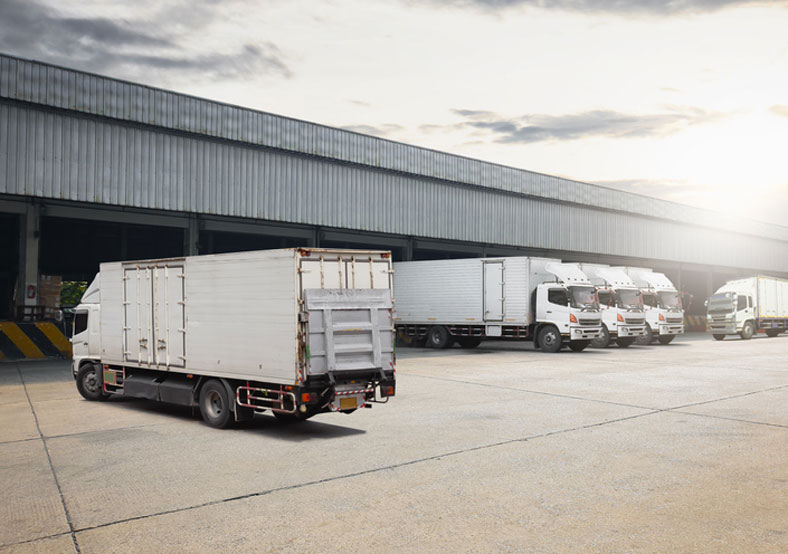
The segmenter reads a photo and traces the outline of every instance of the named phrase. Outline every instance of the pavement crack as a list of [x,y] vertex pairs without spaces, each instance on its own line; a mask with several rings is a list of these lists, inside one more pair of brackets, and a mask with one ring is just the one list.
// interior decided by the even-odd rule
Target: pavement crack
[[75,529],[76,534],[130,522],[190,511],[202,508],[270,495],[276,493],[299,489],[392,470],[473,452],[485,450],[516,443],[522,443],[572,432],[595,428],[660,413],[658,409],[649,412],[562,429],[536,434],[531,436],[505,440],[452,451],[381,467],[290,485],[210,501],[190,506],[173,509],[121,519],[101,524]]
[[76,553],[80,554],[80,548],[76,536],[71,516],[67,506],[62,488],[54,467],[48,446],[46,437],[43,435],[35,408],[30,397],[24,377],[18,363],[16,363],[16,368],[26,397],[33,416],[37,431],[42,442],[49,466],[51,472],[56,486],[67,523],[69,531]]

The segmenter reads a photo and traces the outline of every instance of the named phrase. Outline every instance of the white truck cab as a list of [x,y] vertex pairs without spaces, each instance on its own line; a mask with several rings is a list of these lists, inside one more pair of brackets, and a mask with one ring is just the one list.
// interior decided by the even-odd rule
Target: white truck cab
[[[80,303],[74,310],[75,315],[73,323],[73,330],[71,339],[73,355],[72,362],[72,372],[75,377],[79,369],[84,363],[99,363],[101,355],[100,312],[99,293],[99,281],[98,276],[88,287],[83,295]],[[98,380],[94,386],[99,387]]]
[[677,335],[684,333],[684,314],[680,294],[671,281],[664,274],[655,272],[649,268],[626,267],[620,267],[639,288],[642,296],[647,326],[645,335],[637,340],[638,344],[650,344],[655,338],[661,344],[669,344]]
[[[592,340],[598,339],[601,335],[599,304],[596,295],[596,290],[586,274],[581,271],[577,264],[554,262],[548,262],[543,266],[546,272],[555,276],[555,282],[545,282],[537,285],[536,292],[535,318],[537,327],[544,329],[552,327],[557,328],[564,342],[568,342],[572,350],[580,350]],[[537,339],[540,347],[544,348],[542,333],[537,332]],[[582,341],[577,348],[573,348],[574,341]]]
[[646,333],[645,315],[640,290],[632,280],[622,269],[600,264],[591,264],[583,263],[578,266],[589,278],[596,288],[602,315],[602,336],[592,342],[592,346],[599,348],[605,348],[614,340],[622,349],[629,346]]

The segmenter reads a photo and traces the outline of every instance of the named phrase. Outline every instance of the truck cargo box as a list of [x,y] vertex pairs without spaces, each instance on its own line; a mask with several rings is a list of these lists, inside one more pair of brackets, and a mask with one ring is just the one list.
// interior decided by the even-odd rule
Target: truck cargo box
[[101,362],[105,364],[281,384],[302,384],[311,377],[347,372],[393,369],[392,279],[390,253],[378,251],[311,249],[286,249],[101,264],[99,291],[101,314]]

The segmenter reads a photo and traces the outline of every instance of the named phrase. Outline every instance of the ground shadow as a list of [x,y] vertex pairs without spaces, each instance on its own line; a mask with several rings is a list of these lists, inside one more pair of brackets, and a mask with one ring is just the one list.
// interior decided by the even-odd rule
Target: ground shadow
[[[296,422],[281,422],[270,411],[255,415],[252,421],[238,422],[226,432],[256,433],[266,437],[289,441],[300,442],[312,439],[328,439],[365,434],[365,430],[328,423],[314,418],[306,421]],[[106,402],[119,409],[125,409],[131,412],[143,412],[167,415],[175,420],[192,421],[196,425],[203,425],[199,409],[163,403],[145,399],[120,397],[108,399]],[[321,414],[315,417],[320,418],[325,417],[350,418],[353,414]]]

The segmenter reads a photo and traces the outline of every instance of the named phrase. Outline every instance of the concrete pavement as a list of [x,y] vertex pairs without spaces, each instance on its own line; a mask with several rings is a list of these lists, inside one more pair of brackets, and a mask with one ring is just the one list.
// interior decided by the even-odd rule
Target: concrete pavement
[[352,551],[391,552],[737,551],[788,552],[788,336],[716,343],[708,335],[688,335],[672,345],[544,354],[522,344],[486,343],[474,351],[411,349],[398,350],[398,396],[388,404],[350,414],[324,414],[302,424],[283,426],[268,414],[227,432],[207,428],[191,410],[139,400],[84,401],[77,393],[66,362],[5,363],[0,367],[0,552],[199,552],[209,550],[247,552]]

